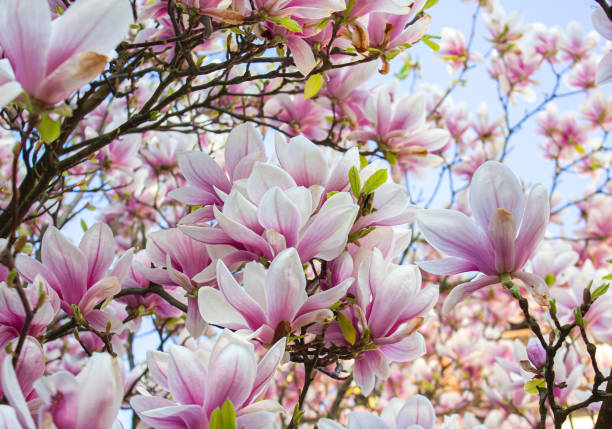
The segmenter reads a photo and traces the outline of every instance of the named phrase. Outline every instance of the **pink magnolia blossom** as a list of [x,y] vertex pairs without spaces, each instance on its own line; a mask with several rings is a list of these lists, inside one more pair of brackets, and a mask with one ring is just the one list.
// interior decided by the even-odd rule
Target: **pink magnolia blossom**
[[338,285],[323,292],[317,293],[309,297],[306,291],[306,277],[296,249],[288,248],[275,257],[267,271],[258,262],[251,262],[246,265],[244,272],[244,290],[236,281],[223,263],[218,261],[217,272],[219,290],[211,288],[202,288],[198,296],[200,309],[203,318],[208,322],[228,328],[257,331],[257,335],[264,343],[271,344],[280,338],[306,325],[316,322],[330,322],[334,316],[329,308],[344,297],[353,279],[348,279]]
[[84,235],[78,247],[73,244],[54,227],[49,227],[43,237],[41,249],[42,263],[30,257],[21,254],[16,257],[16,266],[20,274],[31,284],[38,274],[45,279],[51,288],[57,292],[61,302],[61,308],[69,315],[74,316],[73,306],[77,306],[80,312],[94,329],[104,332],[110,323],[113,333],[121,329],[121,321],[109,313],[95,308],[100,302],[120,291],[120,283],[127,274],[132,260],[132,252],[128,251],[119,259],[109,273],[109,268],[113,261],[115,245],[112,232],[107,225],[99,223],[91,227]]
[[527,273],[521,270],[544,235],[549,219],[549,202],[546,189],[540,184],[533,187],[526,199],[518,180],[509,168],[495,161],[488,161],[478,168],[470,186],[470,203],[475,221],[456,211],[436,209],[420,211],[417,215],[417,224],[427,241],[435,248],[450,257],[439,260],[419,262],[419,266],[432,274],[445,275],[476,271],[484,275],[454,288],[444,303],[443,312],[447,313],[459,302],[479,289],[500,282],[500,276],[506,274],[521,281],[532,293],[541,305],[547,304],[548,291],[544,280],[535,275]]
[[605,97],[601,90],[594,90],[580,107],[580,111],[583,118],[589,122],[592,128],[602,127],[606,131],[612,130],[612,96]]
[[[321,429],[360,429],[364,428],[373,429],[434,429],[436,426],[436,415],[432,404],[425,396],[419,395],[415,395],[406,402],[398,398],[393,398],[381,412],[380,417],[370,413],[364,412],[352,412],[349,414],[347,427],[343,426],[332,420],[327,418],[319,419],[318,426]],[[445,420],[445,422],[438,429],[452,429],[456,427],[455,421],[457,416],[453,416]],[[483,425],[472,428],[475,429],[484,429]]]
[[[425,353],[424,337],[416,331],[423,322],[423,316],[436,304],[438,297],[438,289],[434,285],[421,289],[421,274],[415,265],[397,265],[385,261],[382,254],[378,249],[374,249],[369,258],[364,258],[360,266],[355,291],[358,305],[344,311],[346,317],[351,321],[357,332],[357,338],[368,337],[378,348],[366,351],[354,361],[354,380],[366,395],[370,393],[374,387],[376,378],[386,380],[390,361],[405,362],[416,359]],[[347,343],[337,322],[331,325],[326,333],[331,341],[338,343]]]
[[278,123],[281,129],[291,135],[296,136],[300,134],[311,140],[324,140],[328,134],[329,122],[325,119],[329,112],[311,99],[305,99],[302,94],[291,96],[284,94],[280,94],[268,100],[264,107],[264,114],[274,119],[271,123]]
[[[0,44],[13,69],[16,80],[30,97],[48,105],[54,105],[88,82],[102,72],[108,59],[106,56],[126,35],[132,22],[132,12],[129,2],[125,0],[79,0],[53,22],[47,0],[7,0],[0,10],[0,26],[3,30],[0,35]],[[8,90],[3,86],[2,93],[5,99]]]
[[[2,387],[6,397],[14,412],[3,411],[0,415],[0,423],[12,422],[11,428],[20,429],[33,429],[45,427],[52,422],[57,429],[107,429],[114,426],[123,397],[123,387],[119,360],[105,353],[95,353],[87,362],[86,366],[77,376],[65,371],[59,371],[38,380],[33,384],[39,397],[37,405],[37,413],[41,424],[36,424],[20,388],[10,359],[6,359],[2,366]],[[18,424],[13,423],[17,420]]]
[[[597,7],[592,16],[593,27],[607,40],[612,41],[612,20],[610,20],[603,9],[599,7]],[[607,83],[612,82],[612,52],[607,52],[601,60],[598,66],[596,82],[599,86]]]
[[560,49],[563,51],[565,60],[570,61],[579,62],[585,59],[589,55],[589,51],[595,47],[600,39],[597,33],[592,31],[585,35],[581,26],[578,22],[573,21],[568,24],[567,29],[562,38],[560,44]]
[[224,330],[216,341],[211,351],[200,348],[194,352],[183,346],[173,345],[168,353],[149,351],[147,356],[148,368],[157,384],[172,395],[172,400],[159,396],[136,396],[131,401],[131,405],[142,421],[153,427],[173,429],[185,428],[192,429],[208,429],[209,419],[214,409],[221,408],[227,399],[232,402],[237,416],[237,428],[263,428],[273,427],[274,413],[285,410],[276,402],[271,400],[260,400],[274,376],[285,349],[285,339],[280,340],[272,346],[261,360],[257,364],[253,345],[234,333]]

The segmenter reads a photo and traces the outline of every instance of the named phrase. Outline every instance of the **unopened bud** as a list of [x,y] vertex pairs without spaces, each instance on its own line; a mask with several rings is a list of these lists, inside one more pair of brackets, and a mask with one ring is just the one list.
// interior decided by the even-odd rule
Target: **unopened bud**
[[529,360],[536,369],[540,370],[545,366],[546,362],[546,351],[540,342],[537,338],[531,338],[526,348],[527,354]]

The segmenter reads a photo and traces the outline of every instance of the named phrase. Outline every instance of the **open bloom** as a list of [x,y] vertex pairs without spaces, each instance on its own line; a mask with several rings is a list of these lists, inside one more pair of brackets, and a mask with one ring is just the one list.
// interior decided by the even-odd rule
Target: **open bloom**
[[2,388],[11,407],[0,410],[0,427],[20,429],[34,429],[38,427],[55,427],[59,429],[106,429],[114,426],[123,397],[123,386],[119,360],[105,353],[95,353],[88,361],[84,369],[76,376],[66,371],[58,371],[52,375],[40,378],[33,384],[39,397],[36,401],[37,410],[46,423],[36,426],[20,387],[10,359],[5,359],[2,368]]
[[[80,0],[71,6],[58,19],[52,20],[47,0],[5,0],[0,9],[0,45],[12,67],[16,81],[29,96],[47,105],[54,105],[88,82],[102,72],[108,59],[106,55],[126,36],[132,21],[132,12],[128,0]],[[15,85],[5,88],[0,77],[0,90],[15,91]]]
[[128,251],[119,259],[109,273],[109,268],[113,261],[115,244],[111,229],[105,224],[99,223],[89,228],[84,235],[78,247],[73,244],[54,227],[49,227],[42,239],[41,251],[42,263],[30,257],[21,254],[16,257],[16,266],[19,272],[31,284],[39,274],[59,296],[62,309],[69,315],[74,315],[73,306],[77,306],[80,312],[94,329],[105,332],[109,323],[112,331],[117,332],[121,327],[121,321],[108,312],[94,308],[97,304],[120,291],[120,282],[127,276],[132,259],[132,250]]
[[201,348],[194,352],[183,346],[173,345],[168,353],[149,351],[147,356],[149,371],[158,385],[172,394],[172,400],[159,396],[136,396],[131,401],[131,405],[142,421],[152,427],[165,428],[208,429],[209,418],[214,410],[222,407],[226,400],[230,400],[236,411],[238,428],[264,428],[273,427],[274,416],[271,412],[285,411],[277,402],[270,400],[260,400],[274,376],[285,349],[285,339],[278,341],[257,364],[254,346],[235,333],[225,330],[216,341],[211,351]]
[[277,255],[266,272],[262,265],[251,261],[245,268],[244,276],[245,288],[241,288],[223,263],[219,261],[217,267],[219,290],[208,287],[200,289],[198,297],[200,310],[204,319],[208,322],[232,329],[246,329],[258,332],[258,337],[269,344],[297,329],[314,322],[331,321],[334,316],[329,307],[345,296],[347,290],[353,279],[348,279],[335,287],[308,297],[306,290],[306,279],[296,248],[289,248]]
[[519,181],[509,168],[496,161],[488,161],[476,170],[470,188],[469,198],[474,220],[457,211],[439,209],[425,210],[417,213],[417,224],[428,242],[435,248],[449,257],[438,260],[420,262],[418,266],[431,273],[441,275],[457,274],[477,270],[485,275],[470,282],[459,285],[452,290],[444,303],[443,312],[447,313],[455,305],[477,290],[500,282],[502,273],[522,281],[531,291],[541,306],[547,303],[548,290],[544,280],[535,275],[521,270],[543,237],[548,223],[550,208],[546,189],[539,183],[532,188],[526,200]]

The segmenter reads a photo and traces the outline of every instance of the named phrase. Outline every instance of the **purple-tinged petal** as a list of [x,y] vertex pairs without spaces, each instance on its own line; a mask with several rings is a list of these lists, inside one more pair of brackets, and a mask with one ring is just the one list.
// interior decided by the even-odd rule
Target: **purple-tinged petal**
[[276,186],[283,190],[286,190],[297,186],[292,177],[284,170],[277,166],[260,162],[256,162],[253,167],[253,170],[247,181],[246,187],[249,198],[257,205],[265,193],[270,189]]
[[306,281],[302,265],[297,252],[295,248],[290,248],[285,250],[275,257],[268,269],[265,286],[268,319],[268,323],[274,330],[282,321],[291,322],[300,308],[308,299],[305,289],[306,285]]
[[381,418],[375,415],[368,412],[351,412],[349,415],[349,420],[348,427],[351,429],[391,429]]
[[96,330],[102,332],[108,331],[111,333],[119,333],[123,328],[123,323],[118,318],[106,311],[96,310],[90,310],[85,316],[85,318],[91,327]]
[[98,223],[88,229],[81,240],[79,247],[87,259],[88,269],[87,284],[92,285],[100,280],[108,270],[113,260],[115,244],[112,231],[106,224]]
[[121,287],[117,278],[115,277],[105,277],[99,281],[90,288],[87,291],[79,302],[78,305],[82,313],[86,315],[88,313],[99,303],[107,298],[116,294],[121,291]]
[[257,329],[266,322],[266,316],[263,310],[260,306],[236,281],[223,262],[220,259],[217,263],[217,281],[220,289],[228,303],[238,311],[244,318],[252,329]]
[[0,405],[0,429],[21,429],[22,427],[17,417],[15,409],[7,405]]
[[[236,180],[248,177],[252,169],[253,164],[256,160],[263,161],[265,157],[265,150],[262,138],[258,132],[252,124],[247,122],[238,126],[231,131],[227,139],[225,149],[225,165],[231,180]],[[245,163],[247,156],[249,162]]]
[[325,291],[319,292],[309,297],[305,303],[300,308],[296,316],[300,316],[309,312],[316,310],[329,308],[331,306],[341,299],[345,297],[348,290],[354,280],[353,278],[349,278],[338,285]]
[[231,402],[238,411],[248,398],[252,390],[256,376],[256,365],[254,353],[251,345],[241,341],[235,341],[224,344],[217,344],[210,359],[208,377],[206,382],[204,406],[208,417],[215,408],[220,408],[228,398]]
[[[177,158],[180,170],[190,185],[208,192],[213,195],[216,195],[215,188],[219,189],[225,193],[229,193],[231,189],[231,185],[226,175],[216,162],[210,156],[203,152],[195,151],[177,154]],[[217,201],[210,201],[208,204],[213,203]]]
[[422,356],[426,353],[426,348],[423,336],[417,332],[396,343],[390,344],[385,344],[380,346],[381,351],[389,360],[399,362],[407,362],[412,361]]
[[161,352],[156,350],[147,350],[147,366],[151,375],[157,384],[161,387],[166,390],[170,390],[169,386],[168,377],[168,369],[170,357],[168,353]]
[[60,290],[55,289],[61,296],[62,300],[69,304],[78,304],[85,293],[87,289],[87,259],[80,249],[75,246],[58,231],[55,227],[51,226],[47,230],[42,240],[42,263],[46,266],[54,273],[58,283],[52,287],[57,286]]
[[445,300],[443,306],[442,314],[448,314],[455,305],[463,300],[476,291],[483,288],[500,282],[500,278],[497,276],[480,276],[479,278],[459,285],[453,288]]
[[285,236],[286,246],[291,247],[295,246],[297,239],[299,230],[302,224],[302,217],[297,207],[283,191],[279,187],[274,187],[267,191],[263,196],[259,204],[258,211],[258,218],[259,222],[264,228],[273,230]]
[[469,196],[470,205],[474,217],[483,230],[487,231],[490,220],[496,209],[501,208],[511,212],[516,220],[522,219],[524,208],[524,194],[518,179],[508,167],[496,161],[487,161],[478,168],[474,174],[470,185]]
[[598,65],[596,76],[596,85],[603,85],[612,82],[612,52],[607,52],[601,60]]
[[[319,429],[346,429],[346,427],[330,419],[326,418],[321,418],[320,420],[319,418],[317,425]],[[387,429],[389,428],[385,428],[383,429]]]
[[315,257],[327,260],[331,260],[338,256],[344,249],[346,245],[349,232],[355,221],[359,207],[355,204],[349,194],[345,192],[341,192],[334,195],[326,201],[317,214],[312,218],[312,222],[307,227],[300,238],[299,243],[297,247],[301,260],[305,262]]
[[247,403],[258,400],[264,393],[270,382],[273,378],[285,352],[286,339],[282,338],[271,347],[260,361],[257,366],[256,374],[251,394],[246,402]]
[[303,76],[307,76],[316,66],[316,61],[310,45],[300,37],[294,36],[289,36],[286,43],[293,57],[295,65]]
[[301,135],[290,139],[289,143],[286,143],[284,138],[276,134],[275,144],[276,154],[281,165],[293,178],[298,186],[309,187],[313,185],[324,185],[327,181],[329,174],[329,170],[326,157],[321,149],[305,137]]
[[216,194],[208,191],[191,186],[180,187],[169,192],[168,196],[184,204],[194,206],[212,204],[218,202],[218,198]]
[[47,73],[51,73],[58,67],[72,56],[81,52],[94,52],[105,55],[116,47],[127,34],[132,20],[132,12],[129,2],[125,0],[79,0],[65,11],[62,15],[53,21],[51,38],[47,64]]
[[206,428],[206,420],[202,407],[193,405],[177,405],[172,401],[159,397],[153,397],[137,396],[131,399],[130,404],[136,413],[143,422],[157,429],[197,429]]
[[271,259],[273,258],[272,254],[272,250],[270,246],[262,237],[243,225],[229,218],[219,211],[215,205],[214,209],[215,217],[221,229],[236,242],[240,243],[248,250],[250,250],[257,254],[262,254]]
[[36,391],[44,403],[43,411],[50,414],[54,424],[60,428],[77,428],[77,411],[79,404],[79,386],[74,375],[64,370],[53,373],[52,375],[39,379],[35,384]]
[[436,260],[424,261],[419,261],[415,263],[426,272],[437,275],[450,275],[473,271],[478,271],[478,267],[473,262],[457,257],[450,257]]
[[168,377],[169,390],[175,400],[184,405],[197,405],[202,406],[204,401],[204,393],[206,377],[206,370],[193,352],[186,348],[178,345],[173,345],[169,350]]
[[501,208],[495,210],[490,219],[488,230],[488,235],[494,248],[495,260],[495,268],[497,273],[507,273],[513,271],[515,260],[515,240],[517,228],[516,221],[513,213]]
[[199,311],[202,317],[208,323],[236,330],[247,328],[249,325],[242,315],[233,307],[228,302],[222,293],[218,290],[211,287],[203,287],[198,290]]
[[489,274],[495,273],[494,266],[494,254],[488,239],[484,232],[469,218],[462,213],[443,209],[431,209],[417,212],[417,224],[429,244],[447,255],[465,259],[475,264],[482,273]]
[[15,264],[17,269],[23,278],[30,283],[32,283],[37,275],[41,275],[49,284],[54,290],[60,292],[60,287],[54,273],[49,268],[33,258],[22,254],[16,256]]
[[199,309],[199,305],[198,298],[189,297],[187,301],[186,328],[188,332],[193,338],[197,339],[202,336],[208,325],[202,317]]
[[45,62],[50,44],[51,28],[51,16],[47,0],[10,0],[3,2],[0,12],[0,44],[4,54],[10,62],[16,78],[23,87],[24,91],[32,95],[44,77],[46,68]]
[[535,185],[528,194],[525,212],[515,244],[516,250],[516,262],[513,270],[520,270],[535,250],[537,246],[544,236],[549,221],[550,209],[550,205],[547,191],[545,187],[541,185]]
[[597,32],[601,34],[605,38],[612,41],[612,20],[609,19],[605,11],[600,7],[596,7],[592,15],[592,23]]
[[384,379],[387,377],[388,367],[388,363],[386,358],[380,350],[369,350],[364,353],[362,359],[356,359],[354,364],[353,373],[356,384],[359,386],[365,396],[369,395],[375,386],[376,377]]

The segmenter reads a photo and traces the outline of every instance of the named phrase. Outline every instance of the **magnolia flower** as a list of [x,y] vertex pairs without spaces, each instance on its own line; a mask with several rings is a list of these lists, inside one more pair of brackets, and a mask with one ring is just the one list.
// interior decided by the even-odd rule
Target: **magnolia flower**
[[[434,409],[431,403],[425,396],[420,395],[416,395],[407,401],[404,401],[398,398],[393,398],[383,410],[380,417],[367,412],[353,412],[349,414],[347,429],[360,429],[364,428],[373,429],[434,429],[436,426],[436,417]],[[318,425],[319,429],[344,429],[346,428],[330,419],[323,418],[318,420]],[[453,429],[457,428],[456,423],[457,416],[453,415],[446,419],[439,429]],[[484,425],[480,425],[472,429],[484,429]]]
[[[374,389],[376,378],[386,380],[390,361],[405,362],[414,360],[425,353],[425,343],[421,334],[416,331],[423,322],[423,317],[438,300],[438,288],[432,285],[421,290],[421,274],[415,265],[397,265],[385,261],[382,254],[378,249],[374,249],[369,258],[364,258],[359,268],[357,283],[355,290],[357,305],[344,311],[344,315],[353,325],[357,333],[356,338],[368,337],[377,347],[364,352],[354,363],[354,380],[366,396]],[[334,322],[326,332],[326,336],[335,343],[347,343],[339,324]]]
[[[593,27],[607,40],[612,41],[612,21],[606,14],[603,8],[597,7],[592,16]],[[612,82],[612,52],[607,52],[599,64],[597,71],[596,84],[601,85]]]
[[120,282],[127,276],[132,258],[132,250],[128,251],[118,260],[113,269],[108,271],[113,260],[115,243],[111,229],[106,224],[98,223],[87,230],[77,247],[61,234],[57,228],[49,227],[43,237],[41,247],[42,263],[21,253],[16,259],[17,270],[31,284],[39,274],[59,296],[62,309],[70,315],[74,315],[74,306],[78,307],[80,312],[94,329],[104,332],[109,324],[113,333],[121,329],[121,321],[109,313],[95,308],[98,303],[120,291]]
[[[126,0],[80,0],[73,4],[58,19],[52,20],[47,0],[4,0],[0,9],[0,44],[13,70],[15,79],[23,91],[33,98],[47,105],[54,105],[88,82],[102,72],[108,59],[106,56],[126,35],[132,22],[132,13],[130,3]],[[0,105],[16,92],[16,85],[6,83],[6,64],[2,64],[0,74]]]
[[251,262],[246,265],[244,273],[244,290],[236,281],[223,263],[219,261],[217,265],[217,279],[219,290],[208,287],[200,289],[198,296],[200,310],[204,319],[208,322],[232,329],[245,329],[258,332],[257,336],[266,343],[270,344],[301,327],[316,322],[332,321],[333,315],[329,307],[344,297],[353,279],[348,279],[340,284],[323,292],[317,293],[309,297],[306,291],[306,279],[296,248],[289,248],[277,255],[267,271],[258,262]]
[[[114,427],[123,397],[123,386],[119,360],[105,353],[94,353],[83,370],[76,376],[66,371],[59,371],[49,376],[38,379],[34,384],[39,399],[36,405],[40,414],[45,417],[45,424],[39,427],[50,427],[51,421],[57,429],[106,429]],[[5,359],[2,368],[2,388],[13,412],[6,408],[0,409],[0,426],[18,429],[34,429],[38,427],[35,423],[19,385],[10,359]]]
[[546,283],[539,276],[521,271],[545,233],[550,211],[547,190],[541,185],[534,185],[526,199],[519,181],[509,168],[496,161],[488,161],[476,170],[470,188],[470,204],[475,220],[457,211],[439,209],[425,210],[417,213],[417,225],[427,240],[434,248],[450,256],[439,260],[418,262],[421,268],[433,274],[446,275],[475,271],[480,271],[484,275],[454,288],[444,303],[443,312],[447,313],[458,303],[477,290],[500,282],[502,274],[521,280],[530,290],[540,305],[546,305],[548,294]]
[[159,396],[136,396],[129,402],[143,422],[155,428],[175,428],[203,429],[208,428],[208,422],[212,412],[223,405],[227,400],[231,401],[237,416],[237,428],[267,428],[273,426],[274,412],[285,411],[277,402],[270,400],[260,400],[274,376],[285,350],[285,338],[279,341],[271,347],[259,363],[256,362],[254,346],[237,334],[224,330],[216,341],[211,352],[201,348],[194,352],[183,346],[173,345],[168,352],[148,351],[147,358],[149,371],[158,385],[172,394],[172,400]]

